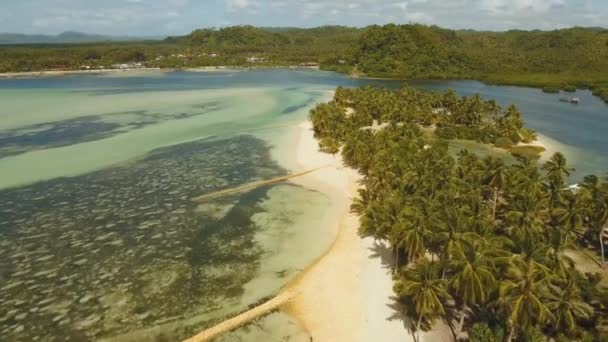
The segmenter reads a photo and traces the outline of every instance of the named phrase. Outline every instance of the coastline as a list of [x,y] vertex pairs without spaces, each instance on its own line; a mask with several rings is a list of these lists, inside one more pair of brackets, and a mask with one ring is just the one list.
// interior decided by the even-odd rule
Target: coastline
[[[309,120],[292,127],[284,143],[291,148],[284,150],[287,165],[294,171],[305,169],[316,169],[316,171],[288,180],[292,183],[324,194],[330,198],[332,205],[325,214],[322,225],[328,229],[327,233],[335,237],[329,248],[269,300],[249,310],[209,328],[184,341],[187,342],[207,341],[243,326],[278,309],[289,315],[314,342],[331,342],[338,341],[361,342],[378,340],[388,342],[416,342],[413,325],[408,317],[404,316],[394,296],[392,274],[392,254],[389,247],[370,238],[362,238],[358,235],[359,217],[350,211],[350,205],[358,190],[362,176],[354,170],[344,165],[340,155],[334,156],[321,152]],[[453,339],[450,329],[444,322],[438,322],[431,331],[421,333],[419,342],[436,342],[449,341]]]
[[350,212],[350,204],[356,193],[360,176],[353,170],[344,166],[340,157],[320,152],[309,121],[297,126],[297,131],[291,134],[295,153],[292,158],[292,163],[301,169],[325,166],[314,173],[293,180],[293,183],[321,192],[329,196],[335,207],[333,221],[326,225],[330,230],[327,234],[335,234],[335,240],[329,249],[314,263],[288,285],[286,291],[294,292],[294,297],[283,309],[298,321],[315,341],[359,341],[363,335],[364,312],[361,299],[363,292],[361,277],[362,256],[359,249],[360,240],[357,234],[358,217]]
[[85,70],[49,70],[43,71],[21,72],[14,72],[0,73],[0,79],[27,78],[50,77],[61,77],[73,75],[95,75],[119,73],[134,72],[159,71],[164,69],[158,68],[128,68],[126,69],[107,69]]
[[[378,340],[390,342],[415,341],[410,319],[403,315],[393,294],[392,265],[392,254],[389,247],[370,238],[361,239],[358,233],[359,217],[350,211],[350,205],[358,190],[362,176],[354,170],[344,165],[341,156],[333,156],[319,151],[319,147],[310,122],[306,121],[298,126],[291,139],[296,152],[292,158],[292,164],[304,169],[325,166],[320,170],[302,177],[294,178],[292,182],[327,194],[337,206],[334,222],[326,227],[337,233],[333,244],[319,259],[287,285],[284,291],[293,294],[293,298],[282,306],[283,310],[299,322],[314,341],[371,341]],[[421,341],[448,341],[453,338],[449,327],[439,322],[432,330],[421,334]]]
[[286,69],[295,70],[299,69],[306,70],[320,70],[319,66],[301,66],[297,65],[279,66],[255,66],[209,66],[190,68],[166,68],[154,67],[136,68],[114,69],[101,69],[79,70],[47,70],[23,72],[8,72],[0,73],[0,79],[30,78],[63,77],[73,75],[95,75],[114,74],[138,72],[160,71],[164,71],[168,72],[175,71],[202,72],[227,71],[252,70],[277,69]]

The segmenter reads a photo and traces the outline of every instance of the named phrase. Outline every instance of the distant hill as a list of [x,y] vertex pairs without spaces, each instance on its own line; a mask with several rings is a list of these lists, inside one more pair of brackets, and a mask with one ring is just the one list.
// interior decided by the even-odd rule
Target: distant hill
[[87,43],[111,41],[113,42],[149,40],[160,40],[163,38],[157,37],[145,37],[123,36],[110,36],[82,33],[83,32],[67,31],[57,35],[46,35],[38,34],[30,35],[26,34],[4,33],[0,33],[0,45],[38,44],[54,44],[77,43]]

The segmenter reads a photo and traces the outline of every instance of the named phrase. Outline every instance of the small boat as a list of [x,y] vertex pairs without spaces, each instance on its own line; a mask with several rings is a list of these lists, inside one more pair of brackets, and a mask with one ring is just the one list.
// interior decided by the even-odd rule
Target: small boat
[[561,97],[560,99],[559,97],[559,101],[563,102],[567,102],[575,104],[579,104],[580,102],[580,98],[576,97],[572,98]]

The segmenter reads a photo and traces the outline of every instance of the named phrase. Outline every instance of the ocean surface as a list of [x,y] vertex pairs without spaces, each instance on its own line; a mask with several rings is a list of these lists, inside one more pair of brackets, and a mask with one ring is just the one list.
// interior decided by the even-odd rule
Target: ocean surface
[[[403,82],[354,79],[328,72],[289,70],[250,71],[125,73],[112,75],[0,80],[0,313],[0,336],[9,340],[49,340],[172,341],[189,336],[274,294],[329,246],[333,237],[321,223],[333,206],[326,195],[286,182],[197,201],[196,197],[297,171],[289,162],[288,135],[316,103],[327,100],[336,86],[381,85],[398,88]],[[576,170],[574,181],[589,173],[604,175],[608,169],[608,106],[587,91],[578,91],[579,106],[557,101],[559,96],[528,88],[485,85],[474,81],[417,81],[408,85],[433,90],[452,88],[462,95],[477,93],[503,104],[516,103],[529,126],[537,130],[545,142],[564,152]],[[296,322],[282,314],[274,314],[224,337],[220,341],[309,341]]]

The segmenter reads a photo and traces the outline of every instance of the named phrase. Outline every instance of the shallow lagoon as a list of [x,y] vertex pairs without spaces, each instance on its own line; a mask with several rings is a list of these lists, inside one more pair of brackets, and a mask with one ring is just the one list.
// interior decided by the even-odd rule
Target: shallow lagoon
[[304,87],[277,88],[247,85],[208,86],[214,78],[228,79],[230,75],[178,74],[178,81],[194,75],[200,87],[168,83],[163,90],[149,84],[160,77],[86,77],[0,81],[0,95],[5,104],[0,114],[0,226],[1,241],[0,282],[0,333],[11,338],[99,339],[122,340],[177,339],[189,335],[272,294],[328,247],[332,236],[324,233],[321,220],[331,206],[325,195],[296,186],[281,184],[198,203],[192,198],[208,193],[286,174],[279,153],[270,153],[273,146],[282,142],[289,127],[303,120],[309,107],[327,94],[327,89]]
[[[163,338],[172,340],[186,336],[273,294],[328,246],[332,236],[319,222],[332,206],[325,195],[295,186],[281,184],[198,203],[191,200],[195,196],[288,173],[285,156],[291,150],[283,143],[290,128],[305,119],[308,108],[319,102],[337,85],[351,86],[377,82],[394,88],[401,82],[354,80],[332,73],[305,71],[271,70],[267,71],[175,72],[128,75],[115,74],[111,77],[75,76],[61,78],[0,80],[0,284],[0,334],[11,339],[85,340],[90,339],[129,340]],[[572,159],[580,177],[588,172],[604,172],[608,167],[608,138],[603,134],[608,128],[608,106],[584,91],[577,94],[584,102],[578,106],[560,103],[556,96],[527,88],[485,86],[477,81],[415,82],[414,86],[433,89],[452,87],[464,95],[479,92],[504,104],[518,103],[527,122]],[[250,342],[263,335],[265,339],[305,338],[287,318],[275,315],[225,338]]]

